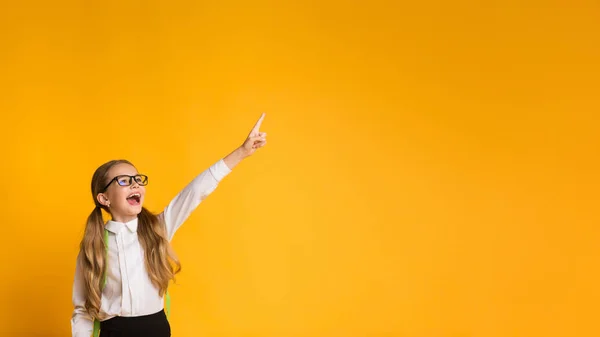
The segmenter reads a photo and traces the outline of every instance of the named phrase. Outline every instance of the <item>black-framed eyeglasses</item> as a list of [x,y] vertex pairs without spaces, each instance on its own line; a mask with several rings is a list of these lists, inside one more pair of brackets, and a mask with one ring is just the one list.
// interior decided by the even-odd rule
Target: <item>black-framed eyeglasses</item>
[[120,175],[115,177],[107,184],[103,190],[104,191],[106,191],[109,186],[114,182],[116,181],[120,186],[130,186],[135,181],[138,185],[143,186],[147,185],[148,183],[148,177],[142,174],[138,174],[134,176],[126,175]]

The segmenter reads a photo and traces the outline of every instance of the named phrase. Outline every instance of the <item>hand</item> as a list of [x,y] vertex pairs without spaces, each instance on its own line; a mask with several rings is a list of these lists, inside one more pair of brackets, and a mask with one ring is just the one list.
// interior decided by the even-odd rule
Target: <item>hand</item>
[[260,127],[265,116],[265,113],[263,113],[253,128],[250,132],[247,138],[243,144],[240,148],[243,152],[246,157],[252,155],[257,149],[261,148],[266,145],[266,133],[259,131]]

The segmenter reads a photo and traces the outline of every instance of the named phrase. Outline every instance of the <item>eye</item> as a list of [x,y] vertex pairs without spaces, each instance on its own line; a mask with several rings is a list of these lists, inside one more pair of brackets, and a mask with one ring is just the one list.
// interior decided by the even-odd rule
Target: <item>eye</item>
[[140,185],[146,185],[148,180],[147,176],[143,175],[136,175],[135,178],[136,183]]
[[130,183],[130,177],[128,176],[118,176],[117,179],[117,183],[121,186],[128,186]]

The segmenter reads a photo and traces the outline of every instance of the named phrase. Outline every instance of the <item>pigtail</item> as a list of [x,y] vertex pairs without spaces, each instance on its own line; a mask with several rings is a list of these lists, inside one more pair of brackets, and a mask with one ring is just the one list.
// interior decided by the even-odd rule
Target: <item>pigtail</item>
[[82,257],[84,282],[85,285],[86,297],[85,307],[92,318],[98,318],[101,302],[101,297],[103,284],[102,283],[103,277],[106,271],[106,250],[104,240],[104,223],[102,215],[102,210],[100,206],[96,206],[92,212],[88,217],[84,235],[80,245],[80,253]]
[[160,297],[166,292],[170,280],[175,278],[175,276],[181,269],[181,265],[173,249],[168,240],[167,236],[165,223],[159,219],[156,215],[144,208],[138,216],[138,233],[140,241],[145,253],[145,264],[150,280],[159,291]]

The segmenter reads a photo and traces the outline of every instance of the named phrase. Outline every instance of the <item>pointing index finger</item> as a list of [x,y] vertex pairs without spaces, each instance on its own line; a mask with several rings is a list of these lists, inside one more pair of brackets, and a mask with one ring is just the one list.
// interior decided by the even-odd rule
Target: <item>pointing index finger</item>
[[265,116],[265,113],[262,113],[261,116],[253,128],[251,132],[254,133],[258,133],[263,120]]

